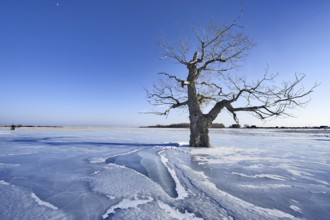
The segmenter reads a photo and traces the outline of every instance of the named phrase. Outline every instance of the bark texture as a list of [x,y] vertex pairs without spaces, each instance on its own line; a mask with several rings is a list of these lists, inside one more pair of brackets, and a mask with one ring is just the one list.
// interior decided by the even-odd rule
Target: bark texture
[[200,117],[196,120],[194,120],[190,122],[190,141],[189,143],[191,147],[207,147],[207,148],[211,147],[209,137],[209,126],[206,119],[202,117]]
[[187,65],[189,72],[187,79],[188,85],[187,83],[188,97],[188,104],[190,124],[190,143],[189,141],[191,147],[207,147],[207,148],[211,147],[209,139],[209,134],[208,136],[209,131],[208,129],[211,125],[206,118],[201,110],[199,96],[196,87],[196,80],[198,77],[197,65],[198,63],[198,52],[195,52],[192,60]]

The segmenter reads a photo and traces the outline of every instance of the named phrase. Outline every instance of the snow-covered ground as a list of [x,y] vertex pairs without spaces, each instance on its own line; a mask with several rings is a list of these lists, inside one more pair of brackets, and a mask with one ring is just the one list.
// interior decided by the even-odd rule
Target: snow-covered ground
[[330,132],[325,130],[297,130],[225,129],[210,131],[213,149],[191,149],[186,146],[189,136],[189,131],[184,129],[50,129],[21,129],[14,131],[0,129],[0,219],[34,219],[196,219],[310,219],[325,220],[330,219]]

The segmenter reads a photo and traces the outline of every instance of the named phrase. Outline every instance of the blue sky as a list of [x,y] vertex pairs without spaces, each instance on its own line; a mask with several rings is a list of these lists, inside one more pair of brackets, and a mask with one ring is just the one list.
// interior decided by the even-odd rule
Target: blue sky
[[[316,82],[322,83],[312,95],[312,101],[304,108],[293,111],[296,118],[286,118],[262,122],[246,114],[238,114],[241,124],[301,126],[330,125],[330,105],[327,97],[330,93],[330,2],[326,0],[313,1],[291,0],[247,0],[243,1],[233,0],[170,0],[164,1],[106,0],[0,0],[0,125],[19,124],[48,125],[76,125],[133,126],[157,124],[165,124],[188,121],[187,114],[181,111],[173,112],[167,118],[153,115],[138,114],[153,109],[146,101],[144,88],[149,88],[156,79],[158,72],[167,71],[171,72],[186,71],[183,67],[162,59],[157,41],[164,36],[171,40],[192,36],[192,26],[213,19],[223,22],[228,22],[237,17],[243,4],[244,13],[239,22],[245,27],[245,33],[255,41],[256,45],[239,71],[254,78],[262,75],[267,63],[272,72],[279,72],[282,79],[289,79],[296,73],[306,73],[305,87],[310,87]],[[225,111],[216,121],[228,125],[235,123]]]

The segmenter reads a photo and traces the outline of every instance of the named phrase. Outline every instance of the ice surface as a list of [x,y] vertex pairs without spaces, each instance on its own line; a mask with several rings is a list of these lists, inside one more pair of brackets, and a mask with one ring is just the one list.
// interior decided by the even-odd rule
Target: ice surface
[[114,206],[113,206],[107,210],[105,214],[102,215],[103,220],[104,219],[108,218],[110,214],[115,214],[117,209],[121,210],[131,208],[136,208],[140,205],[142,205],[153,201],[153,199],[152,197],[148,197],[144,199],[140,199],[135,196],[134,199],[131,200],[127,199],[122,200],[120,203]]
[[35,195],[32,191],[31,196],[40,206],[44,206],[49,208],[53,210],[58,210],[58,208],[51,204],[47,202],[43,201],[36,195]]
[[13,185],[7,182],[2,180],[0,183],[0,218],[5,220],[14,219],[67,219],[67,215],[61,210],[57,210],[55,207],[48,203],[41,200],[33,193],[29,192],[29,190]]
[[330,219],[330,134],[329,130],[291,130],[233,129],[211,129],[210,133],[213,149],[187,148],[189,133],[187,129],[21,129],[13,131],[0,129],[0,219],[151,219],[296,219]]
[[183,199],[187,197],[188,195],[187,191],[184,188],[181,184],[179,180],[177,175],[176,174],[175,170],[174,170],[168,165],[169,161],[167,157],[165,155],[165,150],[161,150],[163,151],[159,151],[158,154],[160,157],[161,162],[165,165],[168,171],[175,182],[175,189],[177,193],[177,199]]

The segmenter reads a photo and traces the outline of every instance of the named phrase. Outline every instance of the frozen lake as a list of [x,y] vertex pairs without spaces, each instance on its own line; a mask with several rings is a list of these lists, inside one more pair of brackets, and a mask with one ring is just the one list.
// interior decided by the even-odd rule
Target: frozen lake
[[326,220],[330,219],[330,130],[297,130],[230,129],[210,130],[213,149],[193,149],[185,147],[189,140],[189,131],[185,129],[70,129],[26,129],[22,128],[15,131],[0,128],[0,220],[23,219],[27,220],[44,219],[181,219],[308,219]]

